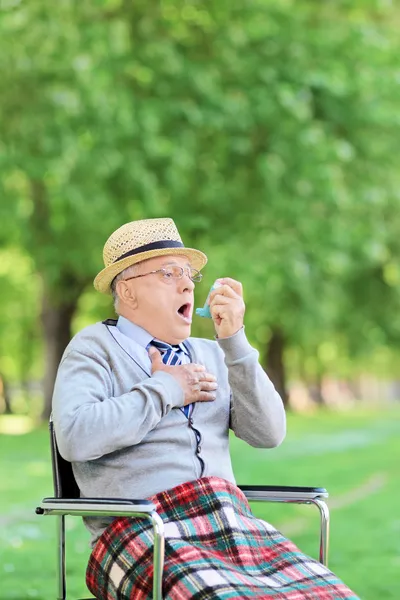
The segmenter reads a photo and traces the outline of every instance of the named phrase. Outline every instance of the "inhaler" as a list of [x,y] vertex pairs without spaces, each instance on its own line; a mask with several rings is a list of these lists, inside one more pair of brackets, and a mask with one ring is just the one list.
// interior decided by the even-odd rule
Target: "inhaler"
[[195,313],[199,316],[207,318],[211,318],[210,306],[209,306],[208,302],[211,292],[218,288],[222,286],[222,282],[221,284],[217,279],[211,287],[207,297],[204,305],[203,308],[196,308]]

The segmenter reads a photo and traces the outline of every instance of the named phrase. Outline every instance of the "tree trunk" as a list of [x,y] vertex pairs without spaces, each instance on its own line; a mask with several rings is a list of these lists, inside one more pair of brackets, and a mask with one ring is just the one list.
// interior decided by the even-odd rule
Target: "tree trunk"
[[320,374],[318,374],[313,382],[308,383],[308,392],[313,402],[319,406],[326,406],[326,402],[325,398],[323,394],[323,386],[322,388],[323,380],[323,376]]
[[286,380],[284,360],[284,353],[285,339],[282,331],[275,327],[272,331],[272,335],[269,341],[267,349],[266,365],[266,370],[277,391],[280,395],[286,408],[289,406],[289,397],[286,386]]
[[[45,371],[43,387],[44,397],[44,403],[42,417],[48,419],[51,412],[51,404],[54,384],[59,364],[64,351],[71,338],[71,322],[77,306],[78,301],[87,281],[77,276],[73,270],[69,272],[65,267],[63,272],[58,271],[57,278],[49,282],[47,278],[49,274],[46,263],[42,263],[38,260],[38,270],[42,273],[44,285],[42,295],[42,307],[41,316],[45,349]],[[41,179],[30,179],[31,195],[34,207],[31,223],[35,243],[44,248],[48,248],[57,243],[53,231],[50,226],[51,204],[45,184]]]
[[359,380],[357,379],[347,379],[346,384],[347,388],[351,396],[354,401],[360,401],[362,398],[362,392]]
[[0,376],[0,395],[2,396],[4,404],[4,413],[7,414],[12,414],[12,410],[11,401],[9,390],[7,382],[5,378],[1,373]]
[[43,388],[44,394],[44,404],[42,414],[42,418],[48,420],[51,413],[51,405],[54,385],[58,367],[63,353],[71,338],[71,322],[77,306],[79,294],[61,303],[52,302],[50,295],[44,291],[42,301],[42,323],[44,335],[45,347],[45,371]]

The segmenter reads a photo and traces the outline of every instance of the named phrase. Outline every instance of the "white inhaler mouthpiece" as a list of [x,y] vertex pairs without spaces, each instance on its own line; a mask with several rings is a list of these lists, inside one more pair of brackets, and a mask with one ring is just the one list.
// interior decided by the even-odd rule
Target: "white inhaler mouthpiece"
[[217,279],[211,287],[205,302],[204,306],[201,308],[196,308],[195,313],[199,316],[207,318],[211,318],[211,314],[210,309],[208,302],[211,292],[218,288],[222,286],[222,282],[221,284]]

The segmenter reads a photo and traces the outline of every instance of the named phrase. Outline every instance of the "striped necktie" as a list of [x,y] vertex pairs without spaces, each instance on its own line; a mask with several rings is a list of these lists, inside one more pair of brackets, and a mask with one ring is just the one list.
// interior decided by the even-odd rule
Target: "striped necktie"
[[[154,339],[148,344],[157,348],[160,352],[162,356],[162,360],[164,364],[169,365],[178,365],[182,364],[182,359],[185,353],[184,352],[180,345],[171,345],[167,343]],[[187,405],[181,408],[187,418],[189,415],[191,405]]]

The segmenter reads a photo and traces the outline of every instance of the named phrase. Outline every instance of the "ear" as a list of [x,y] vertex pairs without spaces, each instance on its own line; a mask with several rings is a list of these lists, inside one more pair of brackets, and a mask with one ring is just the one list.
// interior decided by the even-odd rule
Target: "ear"
[[129,285],[125,280],[119,280],[116,285],[116,291],[121,302],[127,305],[131,308],[135,309],[137,306],[137,299],[132,285]]

